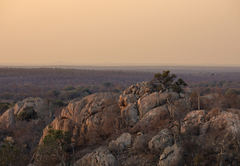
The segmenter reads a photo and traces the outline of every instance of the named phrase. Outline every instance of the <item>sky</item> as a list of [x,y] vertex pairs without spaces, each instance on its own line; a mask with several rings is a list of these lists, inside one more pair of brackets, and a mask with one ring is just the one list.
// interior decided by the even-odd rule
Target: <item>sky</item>
[[0,0],[0,64],[34,65],[41,64],[62,64],[115,65],[125,65],[129,64],[146,65],[166,64],[179,65],[230,65],[240,66],[240,0],[183,0],[179,1],[159,0],[90,0]]

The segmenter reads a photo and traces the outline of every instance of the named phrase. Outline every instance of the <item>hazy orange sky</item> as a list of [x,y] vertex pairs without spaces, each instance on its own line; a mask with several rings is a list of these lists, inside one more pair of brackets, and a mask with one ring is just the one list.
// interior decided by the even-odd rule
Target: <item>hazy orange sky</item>
[[191,65],[211,64],[220,65],[236,65],[240,66],[240,0],[181,0],[175,1],[163,0],[70,0],[0,0],[0,64],[47,64],[59,61],[75,64],[99,64],[103,63],[114,64],[168,64]]

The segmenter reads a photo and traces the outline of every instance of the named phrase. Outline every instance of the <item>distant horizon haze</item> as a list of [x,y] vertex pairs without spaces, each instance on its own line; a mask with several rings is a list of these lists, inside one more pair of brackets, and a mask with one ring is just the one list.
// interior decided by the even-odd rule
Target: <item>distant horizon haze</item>
[[202,67],[206,66],[209,67],[240,67],[240,64],[231,64],[233,65],[225,64],[216,64],[212,63],[198,64],[182,64],[164,63],[112,63],[108,62],[98,63],[74,63],[59,61],[55,62],[43,63],[0,63],[0,67],[15,67],[20,66],[18,67],[31,66],[35,67],[34,66],[38,67],[45,66],[52,66],[50,67],[59,66],[73,66],[71,67],[78,66],[86,66],[91,67],[89,66],[102,67],[116,67],[127,66],[132,67],[136,66],[137,67],[141,66],[146,67],[163,66],[182,67],[195,67],[193,66]]
[[27,0],[0,0],[0,66],[63,65],[110,66],[153,66],[160,65],[183,66],[240,66],[240,0],[203,0],[199,1],[185,0],[179,1],[153,0],[149,1],[137,0],[123,0],[119,1],[105,0],[82,1],[76,0],[69,1],[61,0],[43,0],[39,1]]

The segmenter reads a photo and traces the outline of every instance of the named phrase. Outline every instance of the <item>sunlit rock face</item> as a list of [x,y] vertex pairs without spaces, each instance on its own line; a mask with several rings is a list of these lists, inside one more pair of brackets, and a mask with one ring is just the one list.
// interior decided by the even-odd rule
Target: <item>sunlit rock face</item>
[[[52,129],[67,131],[72,132],[76,138],[82,137],[82,139],[86,139],[87,135],[93,133],[97,134],[101,131],[101,136],[108,135],[114,132],[116,128],[116,121],[118,117],[119,117],[121,113],[120,109],[118,105],[119,95],[121,94],[108,92],[104,92],[102,93],[98,93],[90,95],[86,97],[81,100],[76,99],[70,102],[68,106],[62,110],[61,114],[50,124],[54,128]],[[41,143],[49,128],[49,126],[44,129],[42,138],[40,142]]]

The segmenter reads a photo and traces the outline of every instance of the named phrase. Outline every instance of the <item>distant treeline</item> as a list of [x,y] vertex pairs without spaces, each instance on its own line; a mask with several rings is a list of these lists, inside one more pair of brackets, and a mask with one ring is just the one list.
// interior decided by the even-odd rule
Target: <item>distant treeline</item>
[[[18,101],[30,96],[33,97],[52,98],[58,100],[70,100],[77,97],[83,97],[89,94],[99,92],[115,92],[122,91],[127,87],[138,82],[147,81],[151,80],[155,73],[151,72],[130,71],[122,70],[115,71],[111,70],[94,70],[72,69],[48,68],[35,68],[31,69],[19,68],[0,68],[0,100],[13,100]],[[224,73],[201,73],[201,72],[192,74],[188,73],[184,73],[174,73],[179,77],[183,78],[186,83],[191,87],[199,87],[202,89],[202,93],[218,92],[225,93],[231,89],[236,89],[231,91],[235,93],[240,87],[240,72]]]

